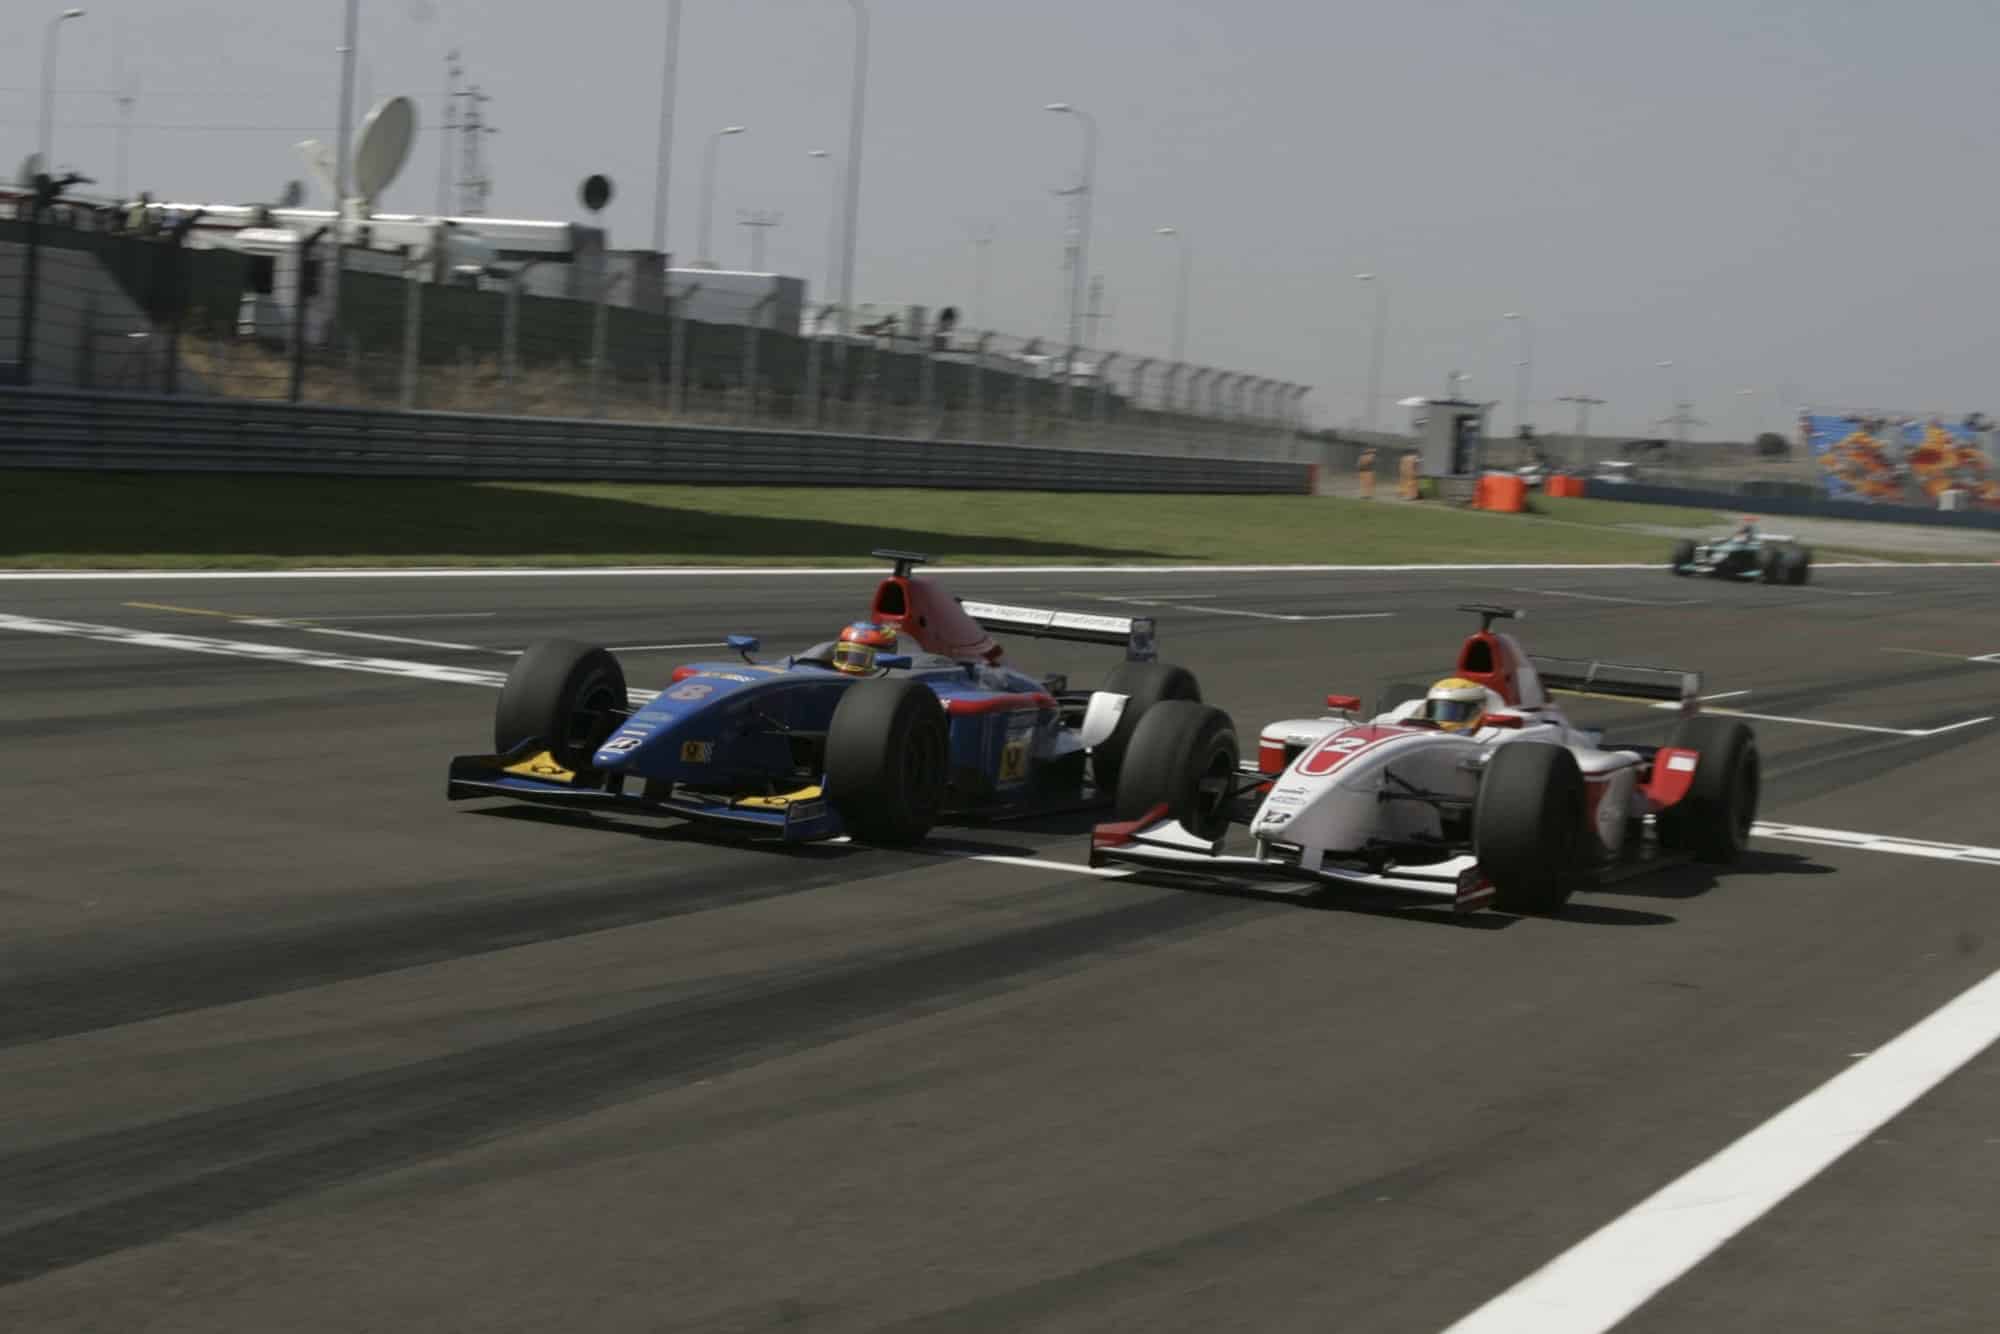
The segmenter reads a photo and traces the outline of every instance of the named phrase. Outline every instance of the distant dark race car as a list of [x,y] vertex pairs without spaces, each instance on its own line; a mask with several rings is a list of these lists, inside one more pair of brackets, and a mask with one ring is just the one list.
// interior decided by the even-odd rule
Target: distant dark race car
[[[877,551],[894,569],[876,588],[866,616],[830,640],[777,660],[762,659],[754,636],[729,635],[737,660],[686,664],[657,692],[632,691],[610,651],[566,640],[539,640],[515,662],[495,711],[494,752],[451,760],[448,799],[502,797],[570,808],[675,817],[790,842],[839,837],[892,845],[920,841],[938,820],[1072,809],[1110,797],[1132,732],[1147,710],[1164,699],[1199,701],[1199,685],[1188,670],[1156,661],[1153,620],[960,601],[911,571],[929,558],[912,552]],[[1071,690],[1063,676],[1030,676],[1011,665],[988,631],[1123,647],[1125,655],[1098,690]]]
[[1753,524],[1747,523],[1724,538],[1700,544],[1685,538],[1675,545],[1669,563],[1670,571],[1683,577],[1699,574],[1742,580],[1759,580],[1768,584],[1803,585],[1809,582],[1813,552],[1790,535],[1761,533]]

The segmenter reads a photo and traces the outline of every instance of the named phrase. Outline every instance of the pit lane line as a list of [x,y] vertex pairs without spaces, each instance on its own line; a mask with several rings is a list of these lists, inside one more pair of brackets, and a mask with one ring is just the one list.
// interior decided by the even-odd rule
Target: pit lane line
[[2000,1039],[2000,971],[1997,971],[1451,1326],[1443,1334],[1603,1334],[1729,1241]]

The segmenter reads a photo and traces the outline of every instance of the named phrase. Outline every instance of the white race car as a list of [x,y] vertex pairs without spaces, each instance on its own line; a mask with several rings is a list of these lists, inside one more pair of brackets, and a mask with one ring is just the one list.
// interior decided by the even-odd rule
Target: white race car
[[[1118,821],[1093,830],[1090,864],[1126,863],[1175,872],[1354,885],[1449,903],[1462,912],[1492,905],[1515,914],[1556,912],[1576,888],[1690,859],[1727,864],[1743,850],[1756,816],[1761,771],[1755,735],[1741,720],[1698,713],[1699,675],[1677,670],[1528,656],[1511,635],[1492,631],[1493,621],[1520,617],[1511,609],[1474,604],[1482,626],[1465,640],[1452,676],[1485,692],[1478,724],[1456,732],[1430,720],[1423,690],[1385,699],[1376,717],[1359,722],[1357,697],[1328,695],[1333,715],[1275,722],[1263,729],[1255,762],[1241,761],[1234,726],[1224,711],[1188,701],[1165,701],[1148,710],[1132,736],[1117,790]],[[1604,744],[1601,733],[1574,726],[1551,699],[1553,691],[1673,704],[1683,715],[1668,746]],[[1246,823],[1253,842],[1248,856],[1223,852],[1229,826]]]

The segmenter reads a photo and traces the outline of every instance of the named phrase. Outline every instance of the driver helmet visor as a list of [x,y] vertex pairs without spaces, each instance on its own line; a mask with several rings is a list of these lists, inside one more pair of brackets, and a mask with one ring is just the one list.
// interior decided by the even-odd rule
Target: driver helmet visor
[[877,653],[876,647],[867,644],[842,641],[835,644],[832,657],[833,665],[841,671],[853,673],[864,673],[874,669]]
[[1484,710],[1480,701],[1447,699],[1432,699],[1427,701],[1426,716],[1433,722],[1462,724],[1470,721]]

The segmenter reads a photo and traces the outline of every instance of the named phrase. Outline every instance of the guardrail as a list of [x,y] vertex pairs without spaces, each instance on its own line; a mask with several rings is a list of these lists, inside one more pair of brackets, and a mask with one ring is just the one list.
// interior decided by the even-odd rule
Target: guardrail
[[678,427],[584,419],[538,418],[289,405],[237,400],[0,389],[0,467],[74,470],[275,472],[500,480],[598,480],[749,485],[858,486],[1127,492],[1312,493],[1317,473],[1312,464],[1088,451],[1031,446],[716,427]]

